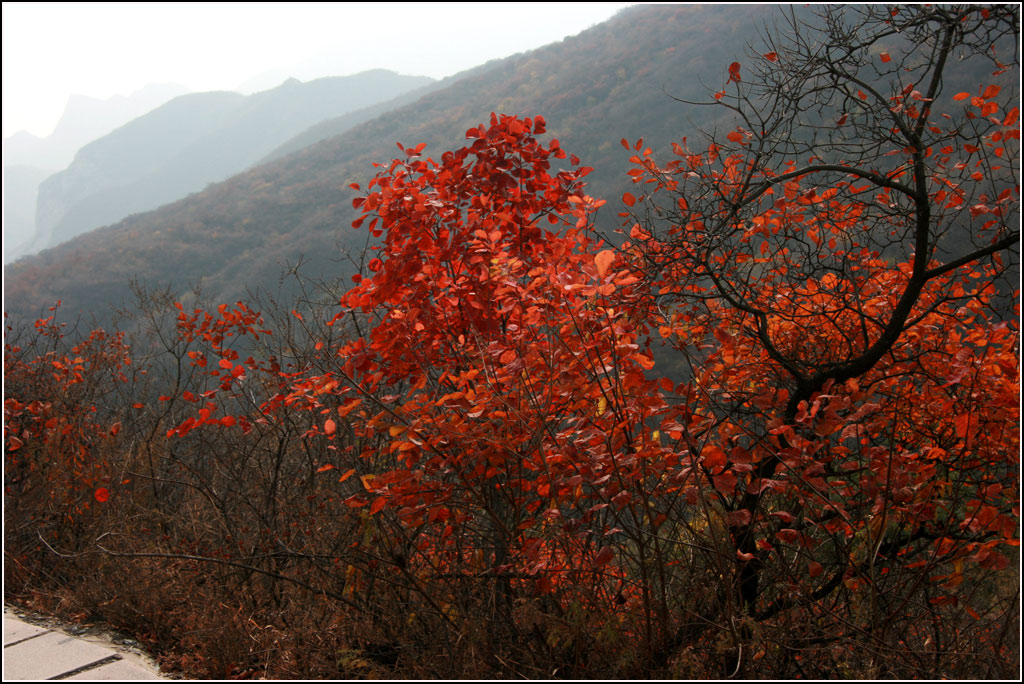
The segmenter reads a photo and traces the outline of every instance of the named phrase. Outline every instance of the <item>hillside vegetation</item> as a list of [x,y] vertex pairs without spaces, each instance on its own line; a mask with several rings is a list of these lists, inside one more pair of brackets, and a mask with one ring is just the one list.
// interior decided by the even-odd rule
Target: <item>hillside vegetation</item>
[[200,280],[211,298],[231,302],[257,286],[275,291],[282,271],[302,259],[307,275],[348,278],[353,268],[339,251],[360,252],[365,238],[346,228],[354,217],[348,183],[364,180],[372,163],[392,157],[396,141],[440,150],[459,145],[467,128],[487,119],[492,111],[519,114],[544,111],[551,134],[596,170],[589,179],[591,195],[611,197],[621,194],[629,159],[616,143],[640,130],[649,144],[663,150],[712,115],[707,109],[690,110],[672,98],[699,100],[706,95],[705,81],[717,79],[743,43],[751,41],[773,12],[769,7],[652,6],[634,8],[571,39],[477,68],[411,104],[392,110],[347,132],[231,178],[153,212],[138,215],[50,250],[6,269],[8,311],[36,314],[60,299],[68,309],[102,315],[125,298],[127,284],[136,277],[183,294]]
[[[709,71],[700,130],[672,114],[685,103],[650,92],[691,32],[705,37],[689,46],[728,48],[729,27],[767,8],[640,6],[572,40],[474,70],[411,103],[164,208],[91,234],[17,267],[17,288],[45,276],[78,288],[37,319],[7,318],[4,353],[5,598],[34,608],[105,620],[150,644],[166,668],[201,678],[356,679],[1020,679],[1020,359],[1019,10],[1017,6],[847,5],[785,11],[750,50]],[[69,304],[76,297],[89,308],[128,295],[134,300],[100,326]],[[544,103],[557,114],[486,112],[484,93],[504,93],[501,109]],[[277,291],[244,292],[274,279],[278,259],[293,263]],[[117,281],[147,267],[156,285]],[[610,140],[609,127],[654,127]],[[203,273],[207,290],[183,288]]]
[[[376,70],[351,76],[322,78],[304,84],[292,78],[276,88],[247,96],[228,92],[199,93],[178,97],[80,149],[70,167],[48,178],[38,188],[35,250],[60,244],[80,234],[138,212],[152,209],[247,169],[282,142],[323,119],[354,112],[430,83],[432,79]],[[350,125],[361,120],[356,116],[349,119]]]

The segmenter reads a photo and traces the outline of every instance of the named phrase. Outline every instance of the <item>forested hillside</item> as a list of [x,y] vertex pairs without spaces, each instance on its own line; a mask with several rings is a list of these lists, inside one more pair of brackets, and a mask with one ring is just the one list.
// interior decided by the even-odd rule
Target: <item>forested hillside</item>
[[179,97],[85,146],[68,168],[40,184],[36,208],[36,249],[55,246],[93,228],[112,223],[134,213],[150,210],[249,168],[280,143],[321,120],[358,111],[429,83],[431,79],[375,70],[351,76],[323,78],[306,83],[292,79],[273,89],[247,96],[229,92],[200,93]]
[[[347,228],[353,217],[349,183],[365,180],[373,162],[391,158],[395,141],[441,150],[459,144],[468,128],[488,119],[491,112],[518,114],[544,113],[550,133],[596,171],[588,178],[593,196],[620,196],[627,180],[628,157],[617,144],[622,137],[642,136],[654,147],[661,150],[707,121],[711,110],[687,107],[674,99],[706,100],[708,83],[715,83],[773,13],[772,7],[647,6],[631,8],[612,20],[558,44],[478,67],[442,89],[337,136],[215,185],[154,212],[134,216],[112,227],[90,233],[7,269],[7,309],[13,312],[34,313],[60,299],[67,308],[101,314],[127,296],[126,284],[135,277],[183,293],[201,279],[207,296],[228,302],[240,298],[250,287],[275,287],[282,270],[303,258],[309,276],[346,277],[351,271],[338,250],[360,251],[366,237]],[[608,230],[617,226],[613,213],[603,223]]]
[[[736,47],[773,8],[639,6],[569,41],[473,70],[411,103],[159,210],[92,233],[10,270],[7,304],[48,307],[39,319],[7,319],[4,361],[4,599],[127,629],[161,656],[161,666],[197,678],[359,679],[1020,679],[1020,165],[1020,9],[1011,5],[843,5],[793,9],[766,28],[766,40],[740,55]],[[93,325],[108,303],[138,295],[109,325]],[[268,293],[286,262],[291,290]]]

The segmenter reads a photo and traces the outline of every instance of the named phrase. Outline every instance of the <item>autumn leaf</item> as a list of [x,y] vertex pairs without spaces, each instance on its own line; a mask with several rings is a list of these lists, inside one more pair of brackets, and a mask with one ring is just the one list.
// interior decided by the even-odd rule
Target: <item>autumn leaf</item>
[[800,537],[800,533],[794,529],[786,528],[782,528],[776,534],[776,538],[786,543],[795,543]]
[[603,250],[595,256],[594,260],[597,267],[598,274],[600,278],[604,278],[606,275],[610,266],[615,258],[615,253],[611,250]]
[[603,546],[595,557],[593,565],[596,569],[600,569],[609,563],[614,558],[615,554],[611,548]]
[[731,511],[726,514],[726,522],[731,527],[738,527],[748,525],[752,518],[751,512],[745,509],[741,509],[736,511]]
[[728,70],[729,74],[729,82],[735,82],[739,83],[741,80],[740,74],[741,64],[738,62],[732,62],[730,65]]

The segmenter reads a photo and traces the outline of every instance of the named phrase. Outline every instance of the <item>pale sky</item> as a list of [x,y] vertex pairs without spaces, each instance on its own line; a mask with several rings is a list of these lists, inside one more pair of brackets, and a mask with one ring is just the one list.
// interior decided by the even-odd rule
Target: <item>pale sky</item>
[[485,62],[555,42],[608,19],[626,3],[42,3],[3,2],[2,7],[3,31],[3,138],[23,129],[42,137],[52,132],[70,95],[80,94],[102,99],[118,94],[128,95],[151,83],[177,83],[193,91],[235,90],[259,77],[270,88],[291,74],[303,80],[326,75],[347,75],[373,68],[387,68],[405,74],[442,78]]

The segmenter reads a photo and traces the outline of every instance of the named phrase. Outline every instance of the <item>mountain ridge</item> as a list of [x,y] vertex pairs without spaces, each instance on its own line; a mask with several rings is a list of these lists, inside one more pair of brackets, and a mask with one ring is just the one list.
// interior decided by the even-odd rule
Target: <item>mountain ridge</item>
[[60,118],[51,133],[41,137],[25,131],[18,131],[4,139],[3,166],[24,165],[63,170],[73,159],[75,152],[85,145],[174,98],[190,93],[188,89],[181,85],[170,83],[156,83],[147,85],[127,96],[117,95],[102,99],[80,94],[71,95]]
[[350,76],[325,78],[303,83],[291,79],[272,89],[247,96],[227,91],[195,93],[175,99],[82,148],[68,168],[40,184],[36,213],[37,249],[56,245],[88,230],[117,221],[130,214],[153,209],[244,170],[280,142],[324,118],[389,99],[429,81],[426,77],[407,77],[383,70],[373,70]]
[[[618,144],[619,139],[642,137],[654,149],[664,149],[701,125],[714,124],[707,107],[692,114],[674,99],[707,100],[709,84],[724,84],[729,63],[744,56],[740,46],[752,41],[775,8],[759,6],[650,5],[627,8],[608,21],[559,42],[472,69],[452,79],[450,84],[335,136],[277,158],[147,214],[140,214],[8,267],[8,288],[24,311],[39,311],[61,298],[71,308],[93,313],[127,299],[127,282],[139,275],[182,296],[200,279],[208,296],[215,301],[236,301],[254,288],[275,289],[282,272],[301,262],[313,277],[348,278],[367,236],[348,227],[353,219],[351,182],[364,183],[373,175],[373,162],[384,162],[397,155],[395,143],[427,143],[427,157],[461,145],[466,129],[488,120],[491,112],[545,116],[551,136],[593,168],[588,193],[615,201],[628,186],[628,156]],[[607,208],[599,218],[604,230],[616,230],[618,219]]]

